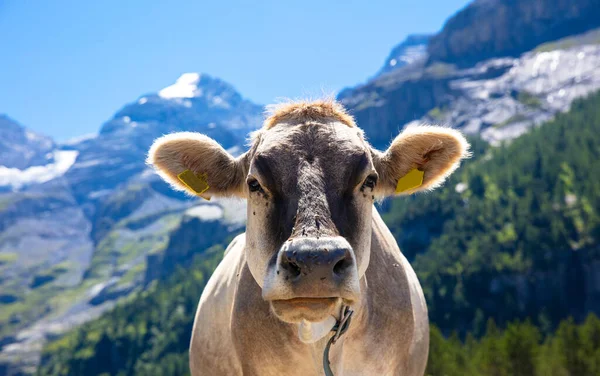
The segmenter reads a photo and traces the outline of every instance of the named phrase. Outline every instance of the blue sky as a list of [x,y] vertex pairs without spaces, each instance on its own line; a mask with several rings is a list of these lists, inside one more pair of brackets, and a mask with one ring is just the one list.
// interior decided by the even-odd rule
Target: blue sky
[[363,82],[380,68],[392,47],[411,33],[434,32],[440,29],[447,18],[467,4],[467,0],[323,1],[185,1],[133,0],[73,1],[59,0],[34,2],[15,0],[0,0],[0,110],[31,129],[50,135],[59,140],[94,132],[121,107],[145,93],[154,92],[173,83],[183,72],[204,72],[230,82],[248,99],[263,105],[282,97],[293,98],[331,92]]

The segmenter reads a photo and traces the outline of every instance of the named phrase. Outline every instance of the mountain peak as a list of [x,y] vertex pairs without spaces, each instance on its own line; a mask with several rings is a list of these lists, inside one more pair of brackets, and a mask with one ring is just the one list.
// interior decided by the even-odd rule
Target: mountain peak
[[8,115],[4,114],[0,114],[0,131],[20,131],[23,127],[13,119],[8,116]]
[[158,95],[163,98],[167,99],[178,98],[191,98],[202,95],[202,91],[199,89],[198,85],[202,76],[201,74],[197,73],[184,73],[179,77],[173,85],[168,86],[163,89],[159,91]]
[[36,133],[26,128],[5,114],[0,114],[0,166],[22,169],[26,167],[46,164],[48,160],[48,153],[54,149],[55,145],[51,138]]
[[[155,93],[150,93],[140,97],[134,102],[128,104],[116,113],[114,117],[103,125],[99,135],[120,133],[121,135],[130,134],[135,138],[144,137],[158,137],[163,133],[184,130],[203,132],[207,134],[211,134],[221,142],[232,145],[233,138],[245,136],[245,132],[255,129],[260,123],[262,107],[244,99],[232,85],[218,78],[202,73],[189,72],[181,75],[173,84],[162,89]],[[236,135],[226,135],[217,133],[230,133],[235,130]]]
[[[164,99],[204,98],[212,100],[217,97],[223,99],[232,97],[238,95],[233,86],[222,80],[213,77],[207,74],[192,72],[183,74],[177,79],[175,83],[162,89],[158,92],[158,96]],[[215,101],[219,102],[219,98]]]

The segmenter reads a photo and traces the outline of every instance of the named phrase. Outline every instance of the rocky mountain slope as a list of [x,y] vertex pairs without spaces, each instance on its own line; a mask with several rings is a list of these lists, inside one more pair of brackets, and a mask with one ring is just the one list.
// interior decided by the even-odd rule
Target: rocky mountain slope
[[[361,126],[366,129],[372,144],[383,149],[392,137],[407,124],[413,121],[447,124],[472,134],[482,133],[483,138],[493,143],[516,137],[531,127],[553,117],[555,113],[567,111],[572,100],[599,89],[597,69],[600,63],[598,54],[600,49],[600,0],[557,1],[543,0],[476,0],[450,18],[439,33],[428,37],[410,37],[394,49],[380,73],[363,85],[343,90],[338,97],[353,113]],[[405,64],[393,64],[397,52],[415,43],[422,46],[418,57]]]
[[481,134],[484,139],[493,143],[517,137],[528,129],[553,117],[555,113],[566,111],[574,99],[588,94],[600,88],[600,76],[597,71],[600,64],[600,28],[586,33],[543,44],[517,58],[510,57],[494,58],[482,61],[470,68],[459,68],[455,65],[440,63],[427,64],[423,58],[386,74],[379,75],[364,85],[342,91],[338,98],[349,107],[375,146],[384,148],[392,137],[406,125],[414,121],[443,124],[458,128],[469,134]]

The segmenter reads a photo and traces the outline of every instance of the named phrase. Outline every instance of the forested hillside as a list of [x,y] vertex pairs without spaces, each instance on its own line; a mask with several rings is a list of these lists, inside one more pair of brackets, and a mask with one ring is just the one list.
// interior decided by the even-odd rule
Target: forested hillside
[[501,323],[518,318],[530,318],[536,323],[551,328],[561,319],[571,315],[580,320],[590,311],[600,312],[600,293],[598,285],[600,258],[598,243],[600,232],[600,163],[600,94],[596,93],[585,100],[576,101],[569,113],[558,115],[556,119],[503,147],[491,148],[464,165],[439,192],[392,201],[384,217],[398,241],[402,250],[412,262],[424,288],[432,320],[446,332],[454,330],[482,332],[489,316]]
[[[598,375],[600,362],[600,322],[592,314],[579,326],[567,316],[573,316],[577,322],[583,322],[588,312],[599,310],[600,298],[597,284],[600,256],[597,246],[600,229],[600,187],[598,158],[600,154],[600,92],[573,104],[572,110],[508,145],[493,148],[477,143],[475,158],[465,164],[446,185],[435,193],[395,199],[384,205],[385,219],[418,273],[426,294],[432,322],[442,329],[433,328],[429,375]],[[178,375],[187,373],[187,349],[196,304],[206,280],[220,257],[222,249],[217,247],[200,254],[189,270],[180,270],[172,278],[46,347],[39,375],[134,375]],[[444,340],[443,333],[451,336]]]
[[493,320],[488,321],[485,336],[479,339],[470,335],[462,342],[455,333],[447,340],[435,326],[431,330],[430,354],[426,375],[435,376],[585,376],[600,375],[600,321],[597,316],[590,314],[583,324],[576,325],[572,319],[564,320],[553,334],[544,336],[537,327],[528,322],[513,322],[504,330],[499,330]]

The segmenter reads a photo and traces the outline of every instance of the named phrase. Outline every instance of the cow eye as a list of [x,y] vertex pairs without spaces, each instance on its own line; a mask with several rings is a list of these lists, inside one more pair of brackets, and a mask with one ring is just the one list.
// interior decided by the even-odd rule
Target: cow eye
[[377,176],[375,175],[369,175],[365,180],[363,184],[363,187],[374,189],[377,182]]
[[262,189],[262,188],[259,183],[256,179],[249,179],[247,183],[249,188],[250,192],[256,192]]

